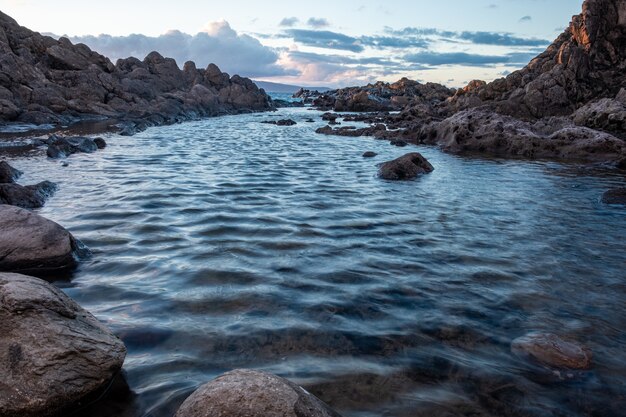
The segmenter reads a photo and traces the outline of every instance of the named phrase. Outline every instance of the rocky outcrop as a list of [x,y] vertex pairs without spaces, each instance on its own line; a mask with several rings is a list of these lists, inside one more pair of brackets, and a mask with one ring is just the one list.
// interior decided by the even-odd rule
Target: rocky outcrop
[[9,272],[18,272],[38,276],[44,276],[73,269],[77,264],[77,260],[80,250],[80,245],[70,233],[59,225],[27,210],[12,206],[0,205],[0,271]]
[[23,173],[19,170],[14,168],[5,161],[0,161],[0,184],[14,183]]
[[556,335],[548,333],[532,333],[514,340],[511,345],[512,351],[518,355],[524,357],[528,357],[544,365],[555,368],[578,370],[589,369],[591,366],[592,354],[590,350],[576,342],[572,341],[566,340]]
[[124,361],[126,350],[122,342],[90,314],[59,290],[40,279],[16,274],[0,273],[0,376],[0,415],[15,417],[42,417],[58,415],[62,412],[70,412],[83,401],[94,400],[119,371]]
[[615,188],[617,189],[612,189],[605,192],[602,197],[602,202],[606,204],[613,204],[626,205],[626,188]]
[[568,28],[546,50],[531,61],[526,67],[507,76],[487,84],[474,82],[464,89],[458,91],[450,102],[456,110],[487,104],[500,113],[522,118],[536,118],[568,115],[591,101],[603,98],[613,98],[626,83],[626,0],[585,0],[581,14],[573,18]]
[[193,118],[231,113],[268,110],[273,108],[270,98],[250,80],[236,75],[231,77],[212,64],[205,69],[197,69],[194,63],[188,61],[181,70],[173,59],[165,58],[153,51],[142,61],[135,58],[121,59],[114,65],[105,57],[80,44],[74,45],[66,38],[56,40],[21,27],[10,17],[0,12],[0,122],[15,121],[38,124],[57,123],[68,123],[84,118],[143,119],[150,125],[168,123]]
[[381,164],[379,168],[379,177],[388,180],[408,180],[413,179],[420,175],[432,172],[434,169],[432,165],[419,153],[409,153],[397,159]]
[[38,208],[43,207],[47,199],[54,194],[57,189],[57,185],[49,181],[44,181],[34,185],[24,186],[17,184],[0,184],[0,204],[10,205],[25,208]]
[[287,380],[268,373],[250,370],[235,370],[221,376],[201,387],[184,402],[176,413],[176,417],[206,417],[211,416],[236,417],[340,417],[340,415],[314,396],[299,386]]

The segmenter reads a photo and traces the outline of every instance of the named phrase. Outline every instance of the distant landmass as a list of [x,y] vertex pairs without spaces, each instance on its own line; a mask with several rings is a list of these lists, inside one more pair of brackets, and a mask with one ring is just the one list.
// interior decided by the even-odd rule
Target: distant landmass
[[263,88],[266,92],[283,93],[294,93],[301,88],[312,90],[317,90],[323,92],[331,90],[330,88],[326,87],[307,87],[292,85],[269,82],[252,80],[259,88]]

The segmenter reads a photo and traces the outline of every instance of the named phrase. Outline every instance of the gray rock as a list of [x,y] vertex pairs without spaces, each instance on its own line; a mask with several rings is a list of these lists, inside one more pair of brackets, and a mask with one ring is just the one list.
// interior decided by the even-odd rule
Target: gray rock
[[20,272],[40,276],[73,269],[77,264],[77,260],[80,244],[69,232],[59,225],[27,210],[12,206],[0,205],[0,271],[13,272]]
[[74,153],[82,152],[83,153],[94,153],[99,149],[97,145],[94,140],[90,138],[77,137],[75,138],[68,138],[68,140],[71,145],[73,149]]
[[602,202],[606,204],[613,204],[626,205],[626,188],[615,188],[617,189],[612,189],[605,192],[602,197]]
[[65,138],[58,138],[55,136],[48,140],[47,156],[53,159],[63,158],[67,157],[75,152],[74,146]]
[[2,330],[0,337],[0,415],[15,417],[44,417],[72,411],[81,401],[95,399],[97,395],[121,369],[126,353],[123,343],[95,318],[55,287],[37,278],[11,273],[0,273],[0,321]]
[[24,208],[39,208],[43,206],[48,198],[53,195],[57,189],[57,185],[49,181],[45,181],[34,185],[26,186],[22,186],[18,184],[0,184],[0,204],[4,204],[16,206]]
[[591,366],[592,355],[591,351],[587,348],[574,341],[566,340],[556,335],[548,333],[532,333],[514,340],[511,345],[511,350],[518,355],[524,357],[529,357],[542,364],[550,367],[576,370],[589,369]]
[[16,169],[11,166],[5,161],[0,161],[0,184],[5,183],[12,183],[16,180],[23,174],[22,171]]
[[250,370],[235,370],[219,377],[201,387],[185,401],[176,413],[176,417],[211,417],[216,416],[229,417],[340,417],[340,415],[314,396],[299,386],[287,380],[268,373]]
[[432,172],[434,169],[432,165],[419,153],[410,153],[392,161],[386,162],[380,165],[379,170],[379,177],[388,180],[408,180],[416,178],[419,175]]

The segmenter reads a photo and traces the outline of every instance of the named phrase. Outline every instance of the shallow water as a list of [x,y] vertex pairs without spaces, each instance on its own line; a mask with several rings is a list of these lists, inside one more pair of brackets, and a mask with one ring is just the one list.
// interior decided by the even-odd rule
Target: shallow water
[[[69,295],[113,329],[127,344],[126,378],[135,395],[113,394],[88,415],[169,417],[195,387],[228,370],[242,367],[263,369],[294,380],[348,416],[619,416],[626,407],[626,246],[625,208],[600,204],[599,198],[606,189],[626,183],[623,173],[607,169],[539,162],[468,159],[447,155],[431,147],[417,147],[435,167],[435,172],[411,182],[388,182],[376,179],[376,164],[417,149],[392,147],[385,141],[316,135],[320,112],[287,108],[277,113],[233,116],[150,129],[131,138],[110,136],[105,151],[70,156],[69,166],[32,155],[14,160],[14,165],[26,172],[22,184],[48,179],[58,182],[60,190],[39,213],[66,226],[94,252],[69,283],[59,283]],[[563,377],[511,354],[510,341],[531,331],[553,332],[580,340],[594,350],[593,370]],[[258,122],[289,117],[299,122],[295,127],[279,127]],[[366,149],[380,153],[374,160],[360,157]],[[304,123],[312,115],[318,122]]]

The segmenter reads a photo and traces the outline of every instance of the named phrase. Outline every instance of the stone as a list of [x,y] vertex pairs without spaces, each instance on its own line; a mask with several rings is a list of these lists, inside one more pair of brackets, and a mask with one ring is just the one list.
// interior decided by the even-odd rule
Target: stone
[[122,367],[126,353],[123,343],[95,318],[57,288],[40,279],[14,273],[0,273],[0,375],[0,415],[15,417],[42,417],[70,413],[83,402],[96,399]]
[[406,141],[402,140],[391,140],[390,143],[391,145],[399,147],[405,147],[409,144]]
[[59,225],[53,222],[27,210],[7,205],[0,205],[0,271],[7,272],[19,272],[39,276],[44,276],[71,270],[75,268],[80,250],[80,244],[69,232]]
[[434,170],[433,166],[419,153],[410,153],[391,161],[381,164],[379,168],[379,177],[388,180],[408,180],[413,179],[422,174],[430,173]]
[[102,149],[106,148],[107,144],[105,140],[102,138],[98,137],[93,140],[98,149]]
[[556,368],[576,370],[583,370],[591,368],[592,355],[591,351],[586,347],[576,342],[564,339],[554,334],[548,333],[531,333],[527,335],[516,339],[511,343],[511,350],[516,354],[523,357],[529,357],[541,364],[551,367]]
[[82,152],[83,153],[91,153],[95,152],[99,149],[94,140],[90,138],[75,137],[77,138],[67,138],[68,141],[71,145],[73,149],[74,153]]
[[626,205],[626,188],[617,188],[606,191],[603,195],[601,201],[606,204]]
[[364,155],[361,155],[365,158],[372,158],[377,156],[378,154],[372,151],[368,151],[362,154]]
[[23,172],[10,166],[6,161],[0,161],[0,184],[13,183],[23,174]]
[[55,159],[64,158],[74,153],[75,149],[73,145],[65,138],[52,137],[48,142],[47,155],[50,158]]
[[56,184],[49,181],[44,181],[35,185],[26,186],[22,186],[18,184],[0,184],[0,204],[12,205],[24,208],[38,208],[43,207],[47,199],[54,194],[58,187]]
[[287,380],[265,372],[250,370],[234,370],[219,377],[201,387],[185,400],[174,417],[209,417],[213,416],[230,417],[339,417],[341,416],[320,400],[297,385]]

